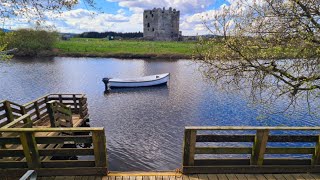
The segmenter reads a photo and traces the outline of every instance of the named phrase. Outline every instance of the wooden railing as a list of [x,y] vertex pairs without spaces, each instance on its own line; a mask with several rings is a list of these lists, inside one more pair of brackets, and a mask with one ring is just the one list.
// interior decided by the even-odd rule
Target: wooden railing
[[186,127],[184,136],[183,159],[183,173],[273,173],[320,172],[320,141],[319,137],[320,127]]
[[[106,175],[108,166],[107,161],[106,142],[104,130],[103,128],[1,128],[0,131],[2,135],[0,138],[0,146],[6,146],[7,148],[0,149],[0,175],[11,171],[20,176],[30,169],[36,170],[40,176],[72,175]],[[93,148],[42,148],[41,144],[77,144],[80,143],[88,143],[93,145]],[[52,157],[65,156],[86,156],[85,160],[54,160],[42,158],[47,156]],[[91,135],[71,135],[73,136],[63,135],[63,132],[73,132],[86,133]],[[52,136],[47,136],[47,133],[57,133],[60,135]],[[10,134],[19,134],[19,136],[13,136]],[[16,147],[11,150],[10,147]],[[22,148],[15,148],[18,146]]]
[[73,127],[72,116],[72,111],[70,105],[65,105],[55,100],[50,100],[52,101],[47,102],[47,108],[50,120],[51,127]]
[[24,106],[20,105],[16,103],[14,103],[10,101],[5,100],[0,102],[0,127],[1,127],[13,121],[14,121],[14,119],[18,118],[25,114],[25,110]]
[[8,101],[0,101],[0,128],[11,122],[15,119],[21,117],[22,115],[29,114],[32,122],[35,122],[49,117],[47,105],[48,102],[54,100],[65,106],[69,106],[73,114],[79,114],[81,119],[88,119],[89,116],[88,111],[87,97],[83,94],[51,94],[44,96],[23,105],[19,105],[19,104]]

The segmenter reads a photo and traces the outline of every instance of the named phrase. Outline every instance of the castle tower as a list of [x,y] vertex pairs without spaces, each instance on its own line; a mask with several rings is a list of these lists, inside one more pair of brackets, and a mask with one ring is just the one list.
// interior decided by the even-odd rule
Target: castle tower
[[180,35],[179,28],[180,11],[176,11],[176,9],[169,8],[168,10],[157,8],[152,9],[154,10],[145,10],[143,15],[144,33],[144,38],[150,40],[158,40],[165,41],[178,40]]

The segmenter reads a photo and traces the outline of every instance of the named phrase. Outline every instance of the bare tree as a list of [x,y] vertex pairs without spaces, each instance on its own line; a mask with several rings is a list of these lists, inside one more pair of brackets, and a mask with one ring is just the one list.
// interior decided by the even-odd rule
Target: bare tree
[[216,81],[225,87],[240,89],[240,90],[247,89],[254,101],[259,101],[263,103],[272,103],[283,98],[287,99],[288,108],[296,106],[302,99],[306,101],[309,109],[319,108],[320,82],[320,0],[260,0],[255,1],[243,0],[239,0],[238,2],[224,7],[213,15],[209,20],[204,23],[210,32],[221,36],[211,39],[201,39],[197,49],[198,58],[194,58],[202,64],[201,69],[207,77]]

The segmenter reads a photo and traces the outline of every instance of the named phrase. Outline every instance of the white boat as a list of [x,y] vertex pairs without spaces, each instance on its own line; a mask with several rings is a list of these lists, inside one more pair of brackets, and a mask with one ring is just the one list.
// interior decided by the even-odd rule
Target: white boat
[[135,78],[126,79],[110,78],[112,79],[107,78],[103,78],[103,80],[101,80],[105,83],[106,87],[106,90],[113,87],[115,88],[126,87],[139,87],[154,86],[158,85],[165,84],[167,83],[170,77],[170,74],[168,73],[164,73],[166,74],[161,74],[148,76]]

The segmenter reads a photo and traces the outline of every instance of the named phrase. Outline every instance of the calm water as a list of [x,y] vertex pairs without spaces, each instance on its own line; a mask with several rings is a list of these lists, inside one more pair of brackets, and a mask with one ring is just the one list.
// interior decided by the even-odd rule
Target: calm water
[[[166,170],[178,168],[181,166],[183,130],[185,126],[196,125],[264,125],[277,126],[281,125],[294,126],[320,126],[319,120],[307,115],[307,110],[301,110],[293,116],[288,116],[284,114],[275,114],[267,116],[263,119],[258,118],[261,114],[263,108],[250,105],[245,97],[240,92],[226,93],[206,81],[198,70],[197,65],[188,60],[167,61],[153,60],[128,60],[97,58],[51,58],[49,59],[27,59],[13,60],[9,63],[0,63],[0,99],[6,99],[21,103],[27,102],[48,93],[85,93],[88,97],[91,126],[103,126],[106,130],[108,151],[111,170]],[[101,80],[104,77],[131,77],[171,72],[170,84],[162,87],[115,90],[108,94],[104,94],[104,85]]]

